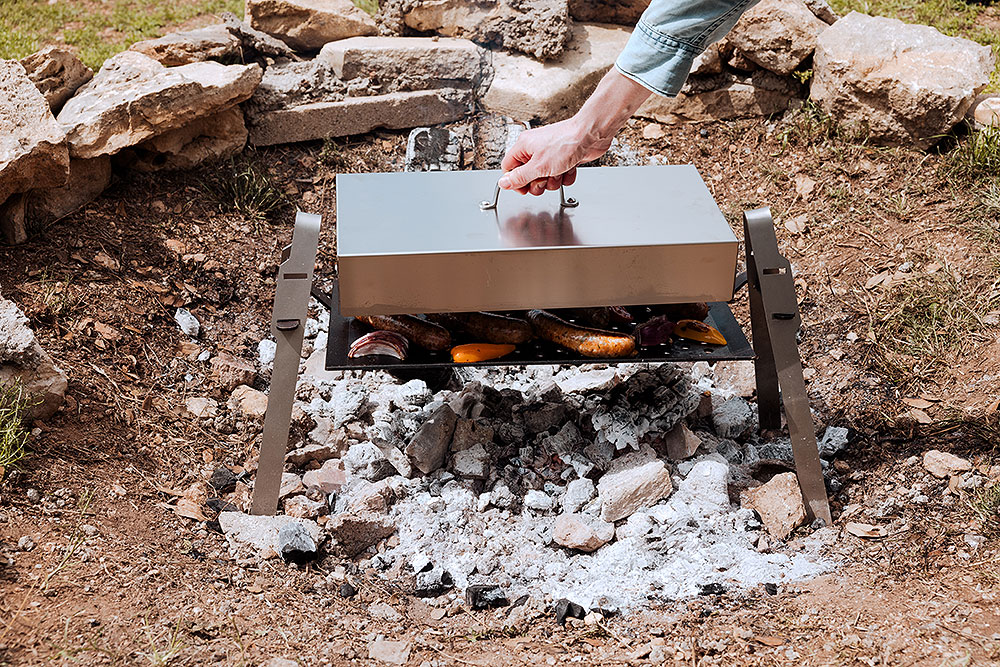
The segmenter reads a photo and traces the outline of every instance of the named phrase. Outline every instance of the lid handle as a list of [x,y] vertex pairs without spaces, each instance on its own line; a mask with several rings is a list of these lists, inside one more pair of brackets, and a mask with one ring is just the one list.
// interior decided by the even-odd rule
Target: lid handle
[[[501,189],[498,183],[495,189],[494,197],[492,202],[485,200],[480,202],[479,206],[482,211],[495,210],[498,208],[498,203]],[[576,208],[580,203],[574,197],[566,198],[564,187],[560,184],[560,206],[563,208]]]

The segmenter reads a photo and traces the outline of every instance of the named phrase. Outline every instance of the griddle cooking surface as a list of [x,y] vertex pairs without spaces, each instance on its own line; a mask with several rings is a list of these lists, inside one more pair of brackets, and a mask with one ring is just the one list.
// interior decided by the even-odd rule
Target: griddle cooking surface
[[[330,317],[326,359],[326,370],[406,369],[439,368],[458,366],[509,366],[555,364],[617,363],[718,361],[723,360],[753,360],[755,355],[746,337],[726,303],[712,303],[706,322],[720,331],[729,343],[725,346],[717,346],[679,339],[669,345],[641,348],[636,356],[627,358],[596,358],[584,357],[547,341],[536,339],[518,346],[516,350],[503,358],[482,362],[459,364],[452,362],[449,352],[429,352],[414,344],[410,345],[408,358],[404,361],[385,356],[347,357],[350,346],[358,338],[372,330],[368,326],[340,315],[338,284],[334,281],[330,296]],[[456,336],[456,344],[481,341],[462,340]]]

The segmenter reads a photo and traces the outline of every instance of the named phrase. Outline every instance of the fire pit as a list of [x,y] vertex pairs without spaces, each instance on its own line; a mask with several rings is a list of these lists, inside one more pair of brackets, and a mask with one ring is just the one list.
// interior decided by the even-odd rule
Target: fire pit
[[[330,317],[326,361],[327,370],[428,370],[456,365],[447,353],[413,349],[404,361],[384,356],[348,357],[351,344],[369,330],[350,316],[591,307],[613,304],[642,309],[673,303],[711,301],[707,323],[721,331],[728,344],[716,346],[686,341],[643,348],[629,358],[587,358],[541,339],[524,343],[507,356],[476,365],[503,365],[754,360],[756,373],[760,429],[781,428],[780,404],[783,400],[800,486],[810,517],[831,520],[795,336],[800,323],[790,265],[779,253],[769,210],[759,209],[744,213],[746,275],[735,276],[738,242],[694,167],[581,168],[577,186],[579,202],[560,191],[533,198],[493,191],[499,172],[446,172],[342,175],[338,177],[338,273],[329,296]],[[318,239],[319,217],[299,213],[292,245],[286,248],[279,272],[272,329],[278,343],[252,509],[255,514],[275,513]],[[753,348],[749,343],[726,302],[745,284],[749,287]],[[494,196],[482,202],[484,191]]]

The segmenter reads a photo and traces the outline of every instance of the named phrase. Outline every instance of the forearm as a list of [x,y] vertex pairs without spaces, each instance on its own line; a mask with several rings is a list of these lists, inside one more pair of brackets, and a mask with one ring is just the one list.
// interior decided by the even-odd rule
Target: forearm
[[573,118],[572,122],[581,134],[581,141],[588,143],[609,143],[626,122],[651,94],[648,89],[624,75],[613,67],[602,79],[597,88]]

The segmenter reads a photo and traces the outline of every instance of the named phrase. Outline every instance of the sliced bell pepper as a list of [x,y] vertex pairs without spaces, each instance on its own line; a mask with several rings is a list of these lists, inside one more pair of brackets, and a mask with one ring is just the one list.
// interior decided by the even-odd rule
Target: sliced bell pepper
[[724,337],[717,329],[697,320],[685,319],[677,322],[674,329],[674,334],[679,337],[715,345],[726,345],[727,341]]
[[515,350],[515,345],[509,344],[487,344],[465,344],[456,346],[451,349],[452,360],[457,363],[470,363],[486,361],[503,357]]

